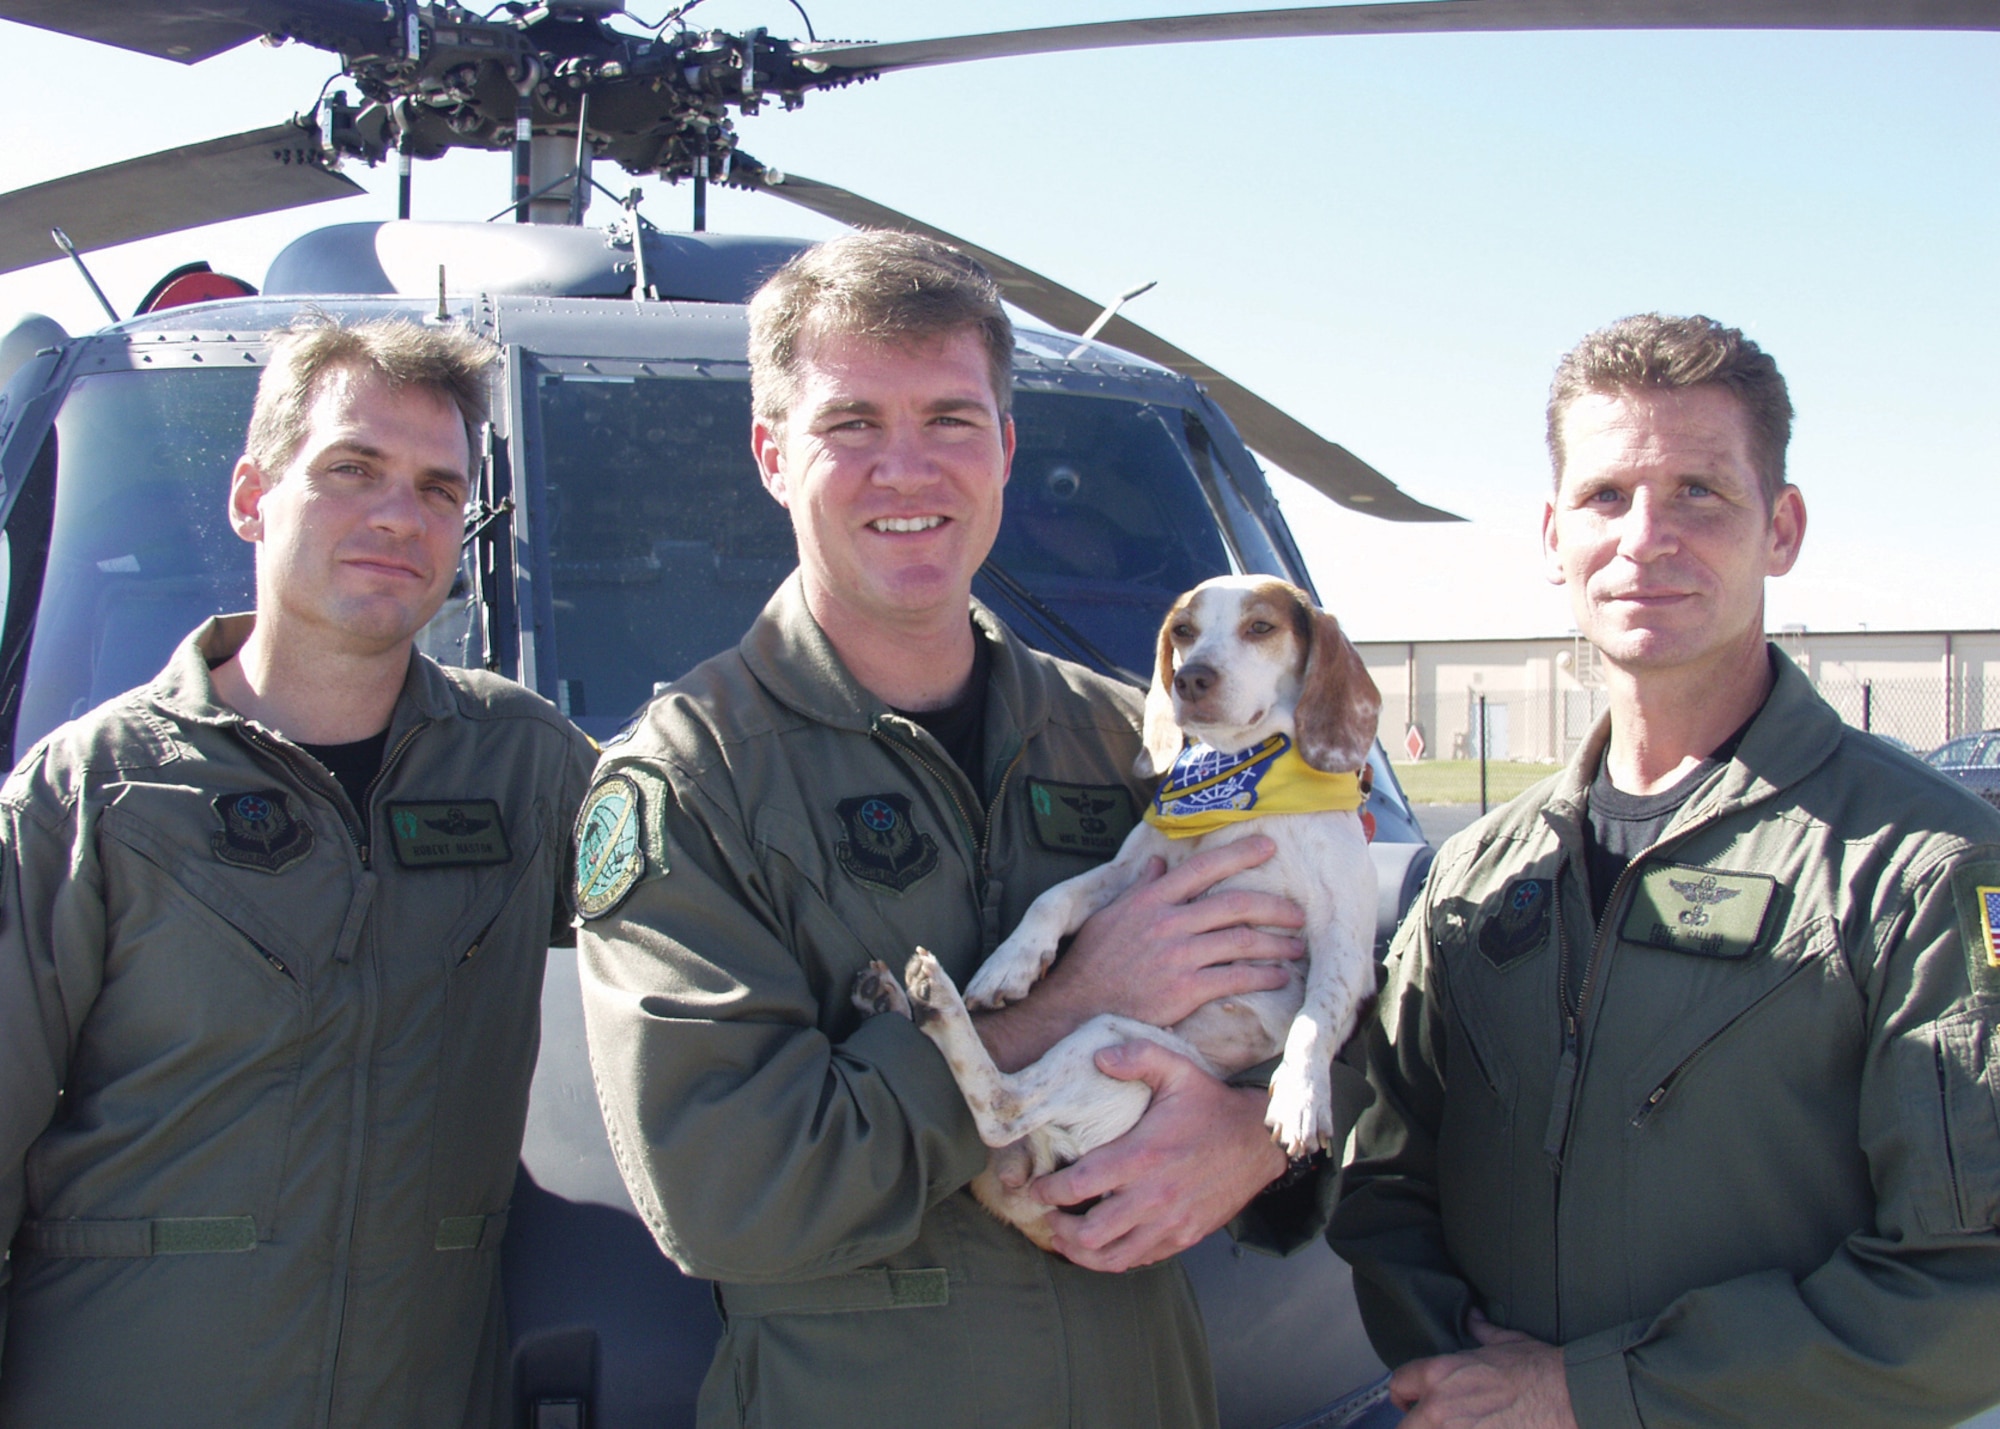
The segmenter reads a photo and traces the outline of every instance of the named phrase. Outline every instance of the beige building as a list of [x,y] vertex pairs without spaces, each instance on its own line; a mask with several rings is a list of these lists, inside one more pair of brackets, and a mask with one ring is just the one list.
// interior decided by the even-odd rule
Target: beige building
[[[1395,759],[1411,758],[1411,730],[1420,738],[1423,758],[1476,757],[1483,699],[1489,758],[1551,762],[1567,759],[1606,707],[1602,678],[1592,647],[1573,635],[1505,640],[1356,642],[1383,698],[1381,737]],[[1849,723],[1927,751],[1956,734],[2000,724],[2000,631],[1812,632],[1790,627],[1772,636]]]

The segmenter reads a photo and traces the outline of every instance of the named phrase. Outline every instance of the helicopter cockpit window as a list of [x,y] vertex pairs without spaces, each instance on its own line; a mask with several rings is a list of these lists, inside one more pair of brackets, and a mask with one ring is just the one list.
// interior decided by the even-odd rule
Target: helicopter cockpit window
[[[154,677],[188,633],[213,613],[248,610],[255,604],[254,549],[233,532],[225,514],[229,477],[242,446],[260,368],[247,365],[88,374],[72,383],[56,421],[56,500],[47,561],[14,743],[16,759],[55,726]],[[472,624],[462,579],[417,643],[444,663],[467,663],[465,636]]]
[[539,378],[539,415],[559,697],[572,719],[594,735],[610,735],[655,693],[653,688],[736,643],[797,559],[789,521],[761,486],[749,449],[750,405],[748,381],[735,377],[615,377],[543,371]]
[[[542,371],[537,383],[555,641],[556,690],[571,717],[596,736],[612,735],[667,681],[736,643],[797,559],[788,517],[762,488],[749,448],[750,404],[747,382],[739,375],[628,376]],[[1232,566],[1177,430],[1178,410],[1071,393],[1024,391],[1016,395],[1018,446],[1000,538],[974,590],[1032,644],[1104,669],[1146,677],[1159,619],[1177,593]]]
[[15,738],[17,756],[57,725],[157,675],[178,642],[205,618],[219,611],[246,610],[254,603],[253,550],[230,530],[226,515],[227,481],[242,444],[259,370],[247,367],[88,374],[73,382],[57,419],[57,492],[47,565]]
[[1231,560],[1185,450],[1172,434],[1181,421],[1178,409],[1063,392],[1018,391],[1015,397],[1017,448],[1006,499],[1002,531],[974,591],[1033,644],[1101,669],[1109,665],[1143,682],[1150,677],[1158,626],[1173,598],[1196,583],[1231,571]]

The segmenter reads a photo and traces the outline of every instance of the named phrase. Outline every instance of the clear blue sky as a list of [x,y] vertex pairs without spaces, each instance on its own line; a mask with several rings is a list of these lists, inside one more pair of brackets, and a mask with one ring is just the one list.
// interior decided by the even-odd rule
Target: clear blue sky
[[[1550,634],[1569,628],[1566,600],[1541,580],[1534,539],[1548,474],[1540,443],[1543,393],[1554,358],[1586,329],[1633,310],[1702,311],[1748,329],[1784,367],[1800,414],[1791,467],[1809,502],[1810,527],[1800,567],[1771,588],[1769,621],[1824,629],[2000,626],[2000,562],[1992,558],[2000,426],[2000,35],[1675,34],[1361,38],[1160,48],[986,62],[890,76],[742,122],[743,147],[769,163],[851,188],[979,241],[1095,298],[1158,278],[1128,314],[1344,443],[1420,498],[1473,518],[1467,527],[1396,526],[1345,513],[1283,478],[1279,493],[1327,601],[1364,640]],[[275,121],[308,106],[334,61],[316,51],[255,46],[188,68],[1,24],[11,82],[0,102],[0,189]],[[256,283],[281,242],[320,223],[391,216],[393,173],[354,171],[371,196],[106,251],[94,264],[122,311],[171,265],[201,256]],[[910,3],[807,1],[821,36],[886,40],[1159,13],[1129,0]],[[505,157],[462,154],[418,169],[417,217],[482,218],[507,201]],[[39,309],[80,330],[96,310],[66,264],[0,278],[0,315]],[[719,195],[712,227],[823,237],[832,225],[761,196]],[[796,12],[776,0],[707,0],[694,19],[803,38]],[[686,222],[688,193],[653,183],[648,216],[668,227]],[[649,22],[667,7],[629,0]]]

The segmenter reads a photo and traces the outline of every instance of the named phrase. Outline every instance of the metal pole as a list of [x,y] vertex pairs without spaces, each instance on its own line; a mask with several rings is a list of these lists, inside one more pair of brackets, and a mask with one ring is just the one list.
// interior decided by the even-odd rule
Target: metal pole
[[1861,727],[1864,732],[1871,732],[1872,702],[1872,682],[1864,681],[1862,685],[1862,720]]
[[1482,815],[1488,812],[1488,698],[1482,692],[1478,697],[1478,722],[1480,797],[1480,807]]
[[704,133],[693,167],[693,202],[692,231],[701,232],[706,230],[707,189],[709,161],[709,151],[707,137]]

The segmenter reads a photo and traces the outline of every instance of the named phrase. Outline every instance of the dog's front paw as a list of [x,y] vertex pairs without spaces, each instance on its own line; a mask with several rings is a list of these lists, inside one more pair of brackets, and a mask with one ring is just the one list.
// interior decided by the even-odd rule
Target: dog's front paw
[[1324,1074],[1317,1077],[1288,1059],[1281,1063],[1272,1079],[1265,1121],[1290,1158],[1295,1159],[1329,1146],[1334,1134],[1330,1084]]
[[912,1017],[911,1005],[908,997],[886,964],[876,959],[857,975],[851,996],[854,1004],[862,1012],[872,1014],[893,1013],[908,1019]]
[[1039,940],[1023,936],[1025,927],[1000,945],[977,971],[966,987],[964,997],[969,1008],[984,1010],[993,1010],[1022,1000],[1054,961],[1059,940],[1049,939],[1044,947]]

